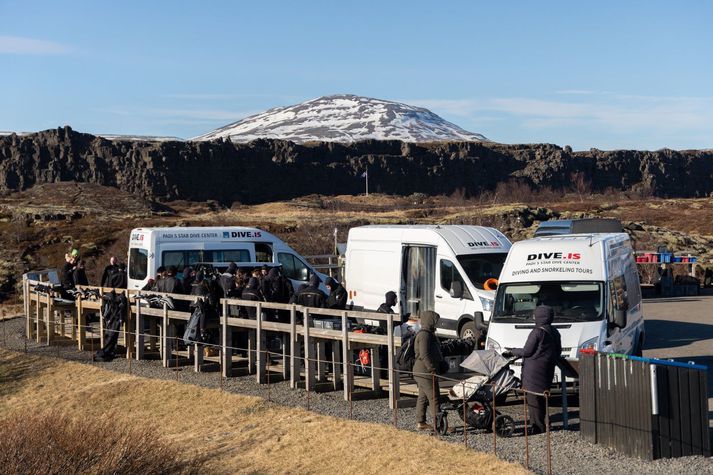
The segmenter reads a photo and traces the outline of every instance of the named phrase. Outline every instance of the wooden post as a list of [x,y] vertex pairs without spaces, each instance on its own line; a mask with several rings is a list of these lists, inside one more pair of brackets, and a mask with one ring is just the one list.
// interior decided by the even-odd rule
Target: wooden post
[[36,297],[35,320],[35,325],[36,329],[35,334],[36,342],[40,344],[41,338],[41,319],[40,315],[41,311],[41,301],[39,293],[36,293]]
[[343,367],[343,375],[344,381],[343,388],[345,401],[349,401],[351,392],[353,387],[353,383],[352,372],[350,371],[351,359],[351,350],[349,347],[349,334],[347,326],[348,322],[346,311],[342,313],[342,340],[341,344]]
[[52,341],[54,330],[54,320],[52,312],[52,297],[48,291],[46,301],[46,341],[47,345],[50,345]]
[[223,300],[222,309],[223,307],[223,314],[221,330],[222,330],[222,346],[221,363],[222,377],[232,377],[232,329],[228,325],[228,305],[226,300]]
[[86,328],[85,330],[86,321],[83,309],[83,303],[81,295],[77,301],[77,336],[78,350],[83,351],[85,347],[86,341]]
[[314,370],[315,366],[313,361],[314,357],[314,352],[313,345],[310,339],[311,316],[307,307],[304,307],[304,343],[305,365],[305,388],[309,391],[313,391],[315,387],[315,372]]
[[145,338],[143,334],[144,332],[144,322],[143,317],[141,311],[141,306],[140,299],[136,299],[136,323],[135,327],[136,333],[135,342],[136,346],[135,357],[137,361],[144,358],[144,350]]
[[128,304],[127,307],[127,318],[126,322],[124,326],[124,342],[126,349],[126,357],[127,359],[132,357],[132,345],[134,344],[134,340],[131,334],[132,325],[134,324],[133,317],[132,307],[130,303],[130,296],[128,290],[126,295]]
[[300,363],[299,359],[301,346],[297,336],[296,325],[296,305],[292,304],[290,311],[290,357],[290,388],[294,390],[300,379]]
[[291,340],[285,332],[280,334],[282,346],[282,374],[283,380],[288,380],[290,376],[290,359],[288,355],[290,351],[291,346]]
[[194,360],[194,372],[200,372],[203,364],[204,358],[204,354],[206,346],[196,342],[193,346],[194,350],[193,354]]
[[381,391],[380,378],[380,368],[377,367],[380,365],[379,358],[379,353],[380,345],[370,345],[371,347],[367,350],[370,352],[371,380],[371,386],[374,391],[379,392]]
[[265,336],[262,330],[262,306],[261,302],[258,302],[256,308],[256,359],[257,363],[256,374],[256,381],[260,384],[264,383],[266,374]]
[[161,342],[162,364],[166,368],[170,366],[170,358],[171,356],[169,328],[168,309],[165,302],[163,306],[162,329]]
[[393,325],[393,314],[387,314],[387,326],[388,348],[388,379],[389,405],[390,409],[394,409],[396,406],[396,402],[398,398],[398,391],[395,373],[395,357],[394,359],[395,351]]
[[30,313],[30,300],[29,283],[26,275],[23,275],[23,306],[26,319],[26,338],[28,339],[32,337],[32,329]]

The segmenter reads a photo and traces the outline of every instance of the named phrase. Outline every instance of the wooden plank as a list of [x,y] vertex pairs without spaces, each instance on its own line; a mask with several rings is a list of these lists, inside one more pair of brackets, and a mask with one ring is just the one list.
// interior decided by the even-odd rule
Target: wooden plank
[[84,310],[84,304],[83,300],[80,295],[77,301],[77,332],[76,336],[79,351],[83,351],[85,347],[86,343],[86,320]]
[[168,309],[166,304],[164,303],[162,311],[162,336],[161,347],[162,365],[167,368],[170,366],[171,350],[171,344],[169,332],[169,326]]
[[258,302],[257,306],[256,315],[256,359],[257,363],[256,372],[256,380],[260,385],[266,381],[266,356],[265,352],[266,348],[266,342],[265,333],[262,327],[263,323],[262,302]]
[[298,338],[296,320],[296,306],[292,305],[290,309],[290,384],[290,388],[295,389],[300,379],[300,363],[299,359],[301,346]]
[[396,386],[397,384],[395,374],[395,351],[393,325],[393,315],[388,313],[387,328],[388,347],[387,349],[388,353],[387,357],[388,377],[389,409],[394,409],[396,406],[396,402],[398,399],[398,390]]
[[351,353],[349,346],[349,337],[347,312],[342,312],[342,340],[341,345],[343,368],[344,381],[343,384],[344,400],[349,401],[350,394],[353,389],[353,382],[352,373],[350,369],[350,365],[351,361],[350,357]]
[[46,296],[45,323],[46,331],[46,344],[49,345],[51,344],[53,337],[54,330],[52,308],[52,299],[48,292]]
[[135,330],[136,334],[135,341],[135,357],[137,361],[144,358],[144,346],[145,342],[144,331],[144,321],[143,316],[141,310],[141,304],[140,299],[136,299],[135,306],[136,304],[135,313]]
[[333,389],[337,391],[342,382],[341,363],[341,348],[340,350],[341,342],[335,341],[331,343],[332,349],[331,353],[332,373]]
[[40,344],[41,338],[40,334],[41,332],[40,321],[41,303],[39,294],[36,294],[35,320],[35,325],[36,329],[35,334],[36,342]]
[[303,323],[304,333],[305,373],[305,388],[309,391],[313,391],[315,386],[315,375],[314,352],[313,343],[310,338],[310,333],[314,330],[311,326],[312,322],[311,320],[310,309],[304,307],[304,316]]
[[225,378],[232,377],[232,330],[228,325],[228,306],[227,301],[222,300],[223,315],[221,319],[221,341],[222,345],[221,352],[221,375]]

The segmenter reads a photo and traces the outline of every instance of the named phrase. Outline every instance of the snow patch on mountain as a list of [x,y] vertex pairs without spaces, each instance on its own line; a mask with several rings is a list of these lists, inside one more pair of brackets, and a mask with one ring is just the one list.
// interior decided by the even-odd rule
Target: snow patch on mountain
[[483,135],[467,131],[444,119],[427,109],[396,102],[351,95],[334,95],[322,97],[292,106],[276,108],[246,118],[192,139],[198,141],[230,138],[234,142],[247,142],[260,138],[289,140],[298,143],[321,141],[350,143],[363,140],[398,140],[407,142],[460,141],[488,141]]

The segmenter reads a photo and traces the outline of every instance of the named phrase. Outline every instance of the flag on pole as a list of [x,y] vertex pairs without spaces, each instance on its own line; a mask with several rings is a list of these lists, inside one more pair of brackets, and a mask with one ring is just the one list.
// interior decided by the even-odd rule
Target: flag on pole
[[367,178],[368,176],[368,172],[366,171],[362,173],[361,177],[363,178]]
[[366,194],[367,198],[369,196],[369,192],[368,181],[369,183],[368,176],[368,168],[366,171],[362,173],[361,177],[365,179]]

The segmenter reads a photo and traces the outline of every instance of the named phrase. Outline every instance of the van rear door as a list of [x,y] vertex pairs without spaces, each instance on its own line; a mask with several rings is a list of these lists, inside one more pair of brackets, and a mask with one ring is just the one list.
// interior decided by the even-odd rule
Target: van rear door
[[403,245],[402,250],[402,281],[401,290],[402,314],[415,314],[420,311],[435,310],[436,257],[436,247],[420,245]]

